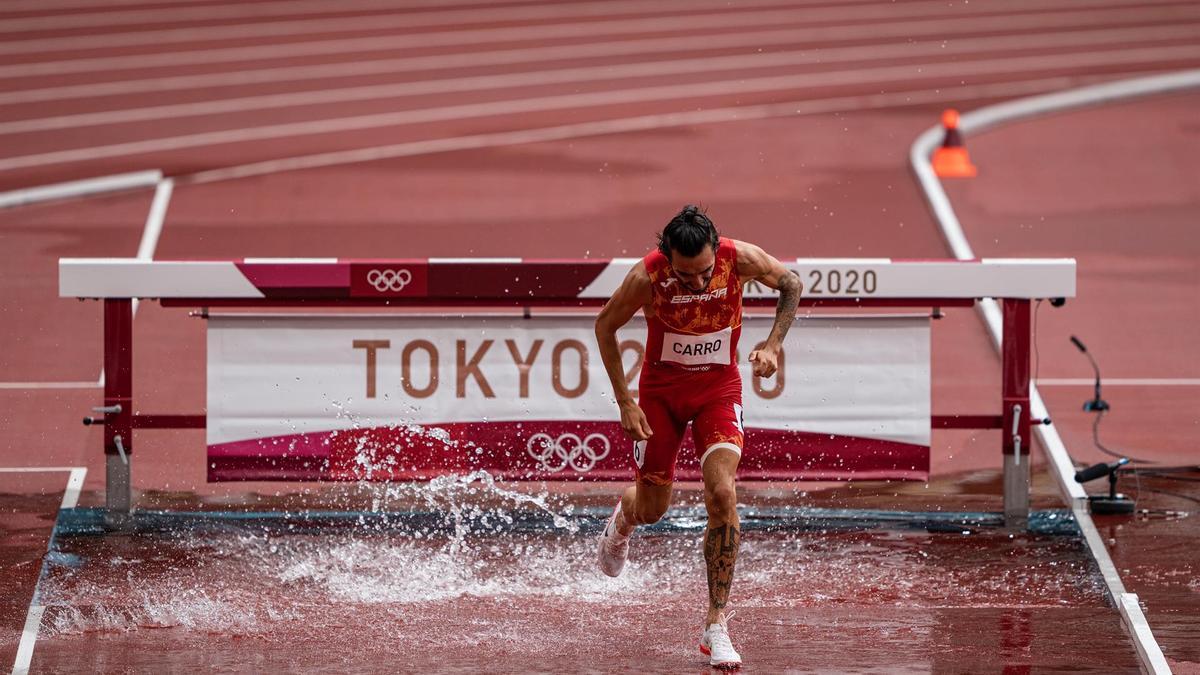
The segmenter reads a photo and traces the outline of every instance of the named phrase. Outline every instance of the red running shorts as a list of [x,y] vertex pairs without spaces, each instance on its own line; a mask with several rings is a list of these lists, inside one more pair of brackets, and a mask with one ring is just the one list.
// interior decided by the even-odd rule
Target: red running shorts
[[666,485],[673,483],[677,457],[689,422],[701,465],[714,451],[724,448],[740,455],[744,442],[741,378],[736,365],[707,371],[649,372],[645,369],[639,387],[639,403],[653,432],[649,440],[634,442],[633,457],[639,484]]

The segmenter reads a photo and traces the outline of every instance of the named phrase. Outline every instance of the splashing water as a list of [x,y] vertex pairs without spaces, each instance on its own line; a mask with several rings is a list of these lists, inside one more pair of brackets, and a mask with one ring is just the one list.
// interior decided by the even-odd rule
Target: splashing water
[[[468,535],[482,531],[496,531],[500,526],[513,524],[512,509],[530,506],[550,516],[555,528],[577,533],[579,529],[578,521],[570,517],[575,507],[567,505],[561,513],[548,504],[549,493],[544,489],[538,494],[532,495],[501,487],[494,476],[484,470],[476,470],[464,475],[449,475],[436,477],[425,483],[386,484],[372,502],[372,511],[387,511],[391,504],[410,501],[415,495],[432,511],[446,513],[453,524],[452,553],[465,545]],[[488,450],[469,439],[455,439],[443,428],[413,424],[401,424],[388,427],[402,433],[401,438],[434,440],[448,451],[483,453]],[[354,461],[368,482],[378,470],[388,471],[396,465],[400,444],[396,444],[378,461],[377,443],[364,435],[356,440]],[[358,415],[350,409],[351,402],[331,401],[338,418],[348,420],[353,431],[372,427],[372,420]],[[491,508],[480,506],[481,502],[497,502]]]
[[[43,587],[43,603],[61,606],[50,626],[54,634],[173,627],[247,635],[271,635],[281,622],[298,621],[316,628],[331,620],[357,622],[354,612],[401,612],[434,618],[466,601],[523,606],[570,607],[572,612],[605,612],[619,608],[656,607],[683,612],[703,607],[706,598],[699,532],[678,534],[640,534],[635,537],[630,561],[621,577],[609,579],[596,570],[594,538],[562,531],[478,533],[469,547],[458,531],[429,529],[321,534],[180,534],[163,537],[68,537],[59,547],[81,564],[53,567]],[[1076,540],[1059,537],[1012,542],[1004,535],[970,537],[880,532],[801,533],[751,532],[743,539],[735,595],[739,606],[781,611],[835,605],[914,608],[1103,606],[1103,589],[1090,573],[1085,554]]]

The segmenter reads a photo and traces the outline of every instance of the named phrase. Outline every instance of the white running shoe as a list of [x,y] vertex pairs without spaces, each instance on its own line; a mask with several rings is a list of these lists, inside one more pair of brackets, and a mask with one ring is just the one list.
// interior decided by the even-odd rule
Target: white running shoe
[[711,624],[702,634],[700,645],[700,651],[708,657],[710,666],[722,669],[732,670],[740,668],[741,658],[737,651],[732,646],[726,625],[727,617],[722,617],[720,622]]
[[622,536],[617,532],[616,523],[616,518],[621,508],[620,500],[615,509],[599,539],[598,546],[598,560],[601,571],[607,576],[616,577],[620,575],[627,558],[629,547],[629,536]]

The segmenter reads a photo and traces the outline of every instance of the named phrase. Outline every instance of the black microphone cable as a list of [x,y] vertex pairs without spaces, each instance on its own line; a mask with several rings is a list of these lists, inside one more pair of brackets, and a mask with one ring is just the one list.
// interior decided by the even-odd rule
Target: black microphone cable
[[1095,380],[1093,400],[1085,403],[1085,410],[1097,413],[1092,427],[1092,432],[1094,444],[1102,453],[1115,458],[1127,458],[1131,461],[1141,464],[1154,465],[1156,462],[1117,452],[1104,445],[1099,436],[1099,426],[1105,414],[1109,409],[1109,405],[1101,397],[1101,379],[1098,364],[1078,337],[1071,335],[1070,340],[1088,359],[1094,370]]
[[1075,336],[1071,336],[1070,340],[1080,351],[1087,355],[1096,374],[1096,381],[1093,400],[1085,403],[1085,409],[1097,413],[1093,426],[1093,440],[1096,447],[1103,453],[1115,458],[1127,458],[1132,462],[1149,465],[1149,467],[1132,466],[1115,469],[1118,473],[1132,474],[1135,479],[1135,488],[1139,496],[1144,488],[1147,492],[1162,494],[1200,504],[1200,498],[1172,491],[1141,486],[1140,479],[1142,475],[1166,480],[1182,482],[1200,482],[1200,478],[1170,475],[1174,473],[1195,472],[1200,470],[1200,465],[1177,467],[1159,467],[1157,462],[1118,453],[1104,445],[1100,439],[1098,429],[1104,414],[1110,409],[1100,396],[1100,376],[1098,366],[1081,341]]
[[[1156,462],[1117,453],[1106,446],[1100,440],[1098,430],[1100,422],[1108,408],[1106,404],[1103,409],[1099,410],[1093,424],[1093,442],[1103,453],[1117,459],[1126,458],[1132,462],[1152,465],[1145,468],[1134,466],[1116,468],[1116,473],[1132,473],[1135,479],[1135,503],[1144,488],[1147,492],[1162,494],[1200,503],[1200,499],[1179,493],[1150,487],[1143,488],[1140,483],[1141,474],[1173,481],[1192,483],[1200,481],[1200,477],[1170,475],[1177,473],[1200,472],[1200,465],[1175,467],[1158,467]],[[1034,373],[1033,382],[1036,384],[1040,370],[1040,353],[1038,335],[1038,321],[1042,300],[1038,299],[1034,307],[1032,322],[1032,339],[1034,351]],[[1098,366],[1078,337],[1071,336],[1071,342],[1088,357],[1099,379]],[[1101,400],[1098,385],[1094,392],[1094,400]]]
[[[1127,469],[1120,469],[1121,472],[1133,472],[1135,476],[1145,475],[1152,478],[1156,478],[1161,480],[1188,483],[1200,483],[1200,477],[1173,475],[1179,473],[1200,473],[1200,465],[1188,466],[1148,468],[1139,471],[1135,468]],[[1158,488],[1147,488],[1148,492],[1157,493],[1200,504],[1200,498],[1171,490],[1166,490]]]

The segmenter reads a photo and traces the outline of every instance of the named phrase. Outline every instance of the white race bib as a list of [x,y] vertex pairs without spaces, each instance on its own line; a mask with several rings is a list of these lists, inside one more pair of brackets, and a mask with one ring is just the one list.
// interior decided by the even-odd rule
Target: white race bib
[[664,332],[663,349],[660,360],[689,366],[714,364],[721,365],[730,365],[730,345],[732,334],[732,327],[717,332],[701,335],[684,335]]

